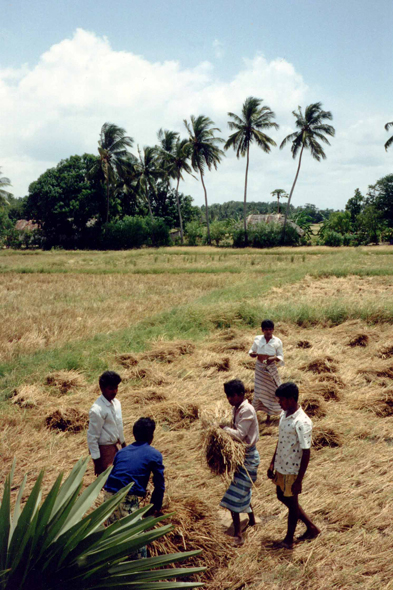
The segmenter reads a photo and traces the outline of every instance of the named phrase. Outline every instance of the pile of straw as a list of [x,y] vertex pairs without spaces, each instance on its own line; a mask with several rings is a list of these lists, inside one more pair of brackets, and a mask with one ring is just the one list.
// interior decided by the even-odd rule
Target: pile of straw
[[346,386],[343,380],[339,376],[331,374],[322,374],[318,376],[318,382],[325,383],[323,382],[331,383],[335,383],[339,388],[343,388]]
[[383,359],[391,358],[393,355],[393,343],[388,343],[384,348],[380,350],[378,356]]
[[306,365],[300,367],[300,369],[318,374],[327,372],[328,373],[335,373],[337,370],[336,362],[331,356],[327,356],[323,358],[319,358],[315,359]]
[[42,398],[42,393],[40,388],[36,385],[23,385],[14,390],[12,400],[11,398],[12,403],[18,405],[23,408],[32,408],[37,406]]
[[318,427],[318,426],[313,429],[313,439],[312,444],[315,449],[321,449],[325,447],[338,447],[342,446],[342,440],[341,435],[336,432],[331,428],[327,427]]
[[165,376],[156,370],[149,368],[137,368],[132,369],[124,376],[124,380],[135,380],[142,381],[144,385],[153,385],[157,386],[169,383],[168,382]]
[[393,390],[386,390],[372,395],[361,401],[357,404],[357,408],[367,410],[373,412],[377,416],[384,418],[393,415]]
[[387,365],[383,363],[374,363],[373,367],[371,368],[368,367],[363,369],[359,369],[358,373],[371,377],[377,377],[388,378],[393,379],[393,365]]
[[213,349],[217,352],[224,353],[230,351],[241,351],[245,352],[249,350],[250,346],[249,342],[242,339],[233,340],[228,342],[224,344],[220,344],[214,345]]
[[83,376],[77,371],[71,371],[61,370],[56,372],[50,373],[46,378],[46,384],[56,388],[62,395],[66,394],[72,389],[76,389],[85,385],[85,380]]
[[45,418],[45,422],[47,427],[51,430],[57,430],[67,432],[78,432],[87,428],[88,424],[88,413],[73,408],[62,410],[56,410]]
[[141,356],[142,359],[150,361],[157,361],[167,363],[172,363],[179,357],[191,354],[195,351],[195,346],[192,342],[184,341],[180,341],[176,342],[171,342],[161,343],[155,346],[152,350],[145,353]]
[[175,402],[164,402],[156,405],[150,408],[146,415],[150,417],[163,426],[169,427],[169,430],[175,430],[188,429],[199,417],[199,409],[198,405],[191,403],[187,403],[183,404]]
[[312,346],[310,342],[306,340],[302,340],[304,341],[298,341],[296,345],[297,348],[308,349],[312,348]]
[[212,473],[216,475],[222,475],[229,478],[236,470],[239,466],[243,465],[245,456],[245,446],[231,438],[221,427],[211,426],[208,430],[204,442],[204,451],[206,458],[207,464]]
[[240,364],[247,369],[250,370],[254,371],[255,369],[255,360],[249,359],[245,360],[242,360]]
[[341,398],[340,393],[336,384],[332,382],[326,382],[328,383],[321,382],[323,383],[317,383],[311,386],[309,392],[315,395],[318,395],[322,397],[327,401],[332,400],[338,401]]
[[203,364],[203,368],[206,369],[214,369],[215,371],[222,372],[228,372],[230,369],[230,360],[228,357],[224,357],[224,358],[220,360],[210,361],[206,363]]
[[348,346],[353,347],[367,347],[369,342],[369,337],[365,334],[359,334],[354,337],[348,342]]
[[175,512],[170,521],[174,526],[174,530],[148,546],[150,555],[154,556],[200,549],[204,551],[199,555],[187,560],[187,566],[204,566],[208,569],[200,574],[196,574],[190,579],[203,581],[213,580],[219,569],[226,567],[233,554],[233,548],[230,540],[224,536],[221,531],[216,512],[206,502],[194,497],[171,497],[170,502],[165,507],[165,512]]
[[302,408],[310,417],[319,418],[326,416],[326,409],[323,400],[320,396],[311,394],[306,397],[302,399],[301,404]]
[[143,405],[145,403],[156,403],[164,401],[167,399],[167,395],[163,392],[155,389],[141,389],[143,390],[134,391],[134,390],[130,392],[129,397],[132,397],[134,402],[139,405]]
[[134,355],[130,353],[122,353],[124,354],[117,355],[116,358],[117,362],[118,362],[123,366],[127,368],[138,365],[138,360],[135,355]]

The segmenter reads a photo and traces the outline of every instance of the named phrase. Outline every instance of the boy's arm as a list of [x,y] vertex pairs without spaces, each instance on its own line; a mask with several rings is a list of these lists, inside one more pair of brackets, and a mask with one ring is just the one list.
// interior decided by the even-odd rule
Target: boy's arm
[[120,442],[122,448],[124,448],[126,445],[123,428],[122,412],[121,408],[121,404],[119,400],[117,400],[119,404],[118,409],[118,415],[120,419],[120,424],[118,424],[119,432],[119,444]]
[[226,427],[222,428],[234,439],[243,443],[252,425],[254,420],[254,416],[251,410],[249,412],[246,410],[240,410],[240,418],[236,428]]
[[255,337],[254,341],[251,348],[248,353],[251,358],[255,358],[258,356],[257,353],[259,337]]
[[277,452],[278,442],[277,442],[275,450],[269,467],[267,473],[267,475],[269,479],[273,479],[274,475],[274,465],[276,453]]
[[165,488],[164,467],[161,454],[156,460],[151,463],[151,468],[153,475],[153,480],[154,490],[151,497],[151,502],[153,505],[153,511],[157,513],[161,510]]
[[292,485],[292,491],[294,495],[299,495],[302,491],[302,481],[307,469],[309,463],[310,457],[310,449],[303,449],[301,461],[299,471],[297,478]]
[[99,469],[100,463],[100,453],[99,446],[98,442],[101,435],[104,420],[99,412],[97,412],[91,409],[89,413],[89,423],[87,435],[88,448],[93,460],[95,468],[95,473],[97,473],[97,469]]

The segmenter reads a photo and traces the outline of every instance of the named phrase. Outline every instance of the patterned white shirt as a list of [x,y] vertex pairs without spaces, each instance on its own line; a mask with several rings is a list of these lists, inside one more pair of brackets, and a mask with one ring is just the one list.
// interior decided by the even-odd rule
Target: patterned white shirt
[[280,473],[285,475],[290,474],[298,474],[302,455],[302,451],[311,447],[312,433],[312,421],[303,410],[300,406],[296,412],[287,417],[284,411],[281,413],[279,425],[279,436],[274,465],[274,469]]
[[87,435],[87,440],[90,453],[93,459],[100,459],[100,454],[99,445],[105,445],[116,444],[117,442],[124,443],[124,438],[121,405],[119,400],[115,398],[110,403],[102,394],[92,406],[89,412],[89,425]]
[[272,356],[276,356],[280,359],[278,363],[275,363],[279,366],[284,366],[283,346],[282,341],[278,338],[273,335],[267,343],[264,335],[258,335],[255,339],[253,344],[248,354],[254,353],[268,355]]
[[259,438],[259,427],[256,412],[253,406],[245,399],[238,408],[234,407],[232,409],[233,416],[232,421],[232,428],[226,426],[224,430],[229,433],[232,438],[248,445],[255,445]]

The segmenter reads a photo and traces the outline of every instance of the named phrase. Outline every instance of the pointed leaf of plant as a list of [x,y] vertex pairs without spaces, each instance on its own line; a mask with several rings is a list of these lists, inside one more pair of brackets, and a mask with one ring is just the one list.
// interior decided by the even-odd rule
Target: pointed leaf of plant
[[0,507],[0,569],[1,571],[6,569],[8,560],[7,558],[11,524],[10,519],[11,502],[10,497],[13,469],[12,467],[10,474],[6,478],[4,486],[2,501]]
[[10,534],[12,537],[13,531],[14,531],[16,527],[22,510],[21,509],[21,502],[25,486],[27,480],[27,476],[25,475],[23,479],[22,483],[19,489],[17,498],[15,503],[13,517],[11,523],[11,530]]
[[83,479],[83,476],[86,470],[89,459],[89,457],[83,459],[79,459],[71,471],[69,475],[61,487],[59,492],[54,506],[52,510],[51,519],[64,503],[68,501],[69,497],[72,496],[76,488],[78,488],[81,483]]

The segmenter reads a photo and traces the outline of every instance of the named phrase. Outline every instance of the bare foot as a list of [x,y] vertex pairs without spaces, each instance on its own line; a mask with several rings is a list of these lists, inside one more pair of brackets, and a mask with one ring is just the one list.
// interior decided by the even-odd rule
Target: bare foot
[[289,542],[289,541],[284,540],[279,542],[274,543],[274,549],[283,549],[292,550],[293,548],[293,542]]
[[234,544],[236,547],[240,547],[244,545],[244,538],[242,537],[237,536],[235,537],[234,538]]
[[316,527],[308,529],[302,535],[297,538],[298,541],[302,541],[315,539],[320,533],[322,531]]

